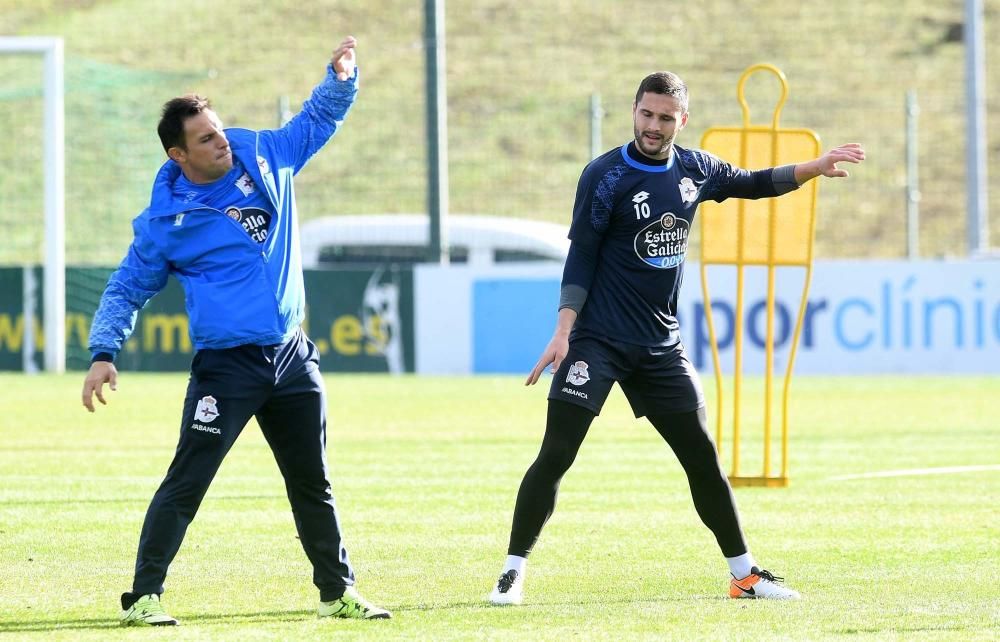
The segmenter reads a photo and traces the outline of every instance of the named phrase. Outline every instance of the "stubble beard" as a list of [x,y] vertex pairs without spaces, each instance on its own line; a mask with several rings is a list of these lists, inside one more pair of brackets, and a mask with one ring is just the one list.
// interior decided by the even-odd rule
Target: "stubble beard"
[[641,132],[636,128],[634,128],[634,137],[636,145],[642,153],[652,158],[658,158],[668,150],[673,143],[674,137],[670,136],[662,139],[660,144],[653,149],[648,149],[645,143]]

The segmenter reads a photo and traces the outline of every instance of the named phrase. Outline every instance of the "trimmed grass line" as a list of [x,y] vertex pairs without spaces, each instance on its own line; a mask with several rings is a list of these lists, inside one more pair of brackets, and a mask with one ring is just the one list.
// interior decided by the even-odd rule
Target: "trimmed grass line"
[[827,478],[827,481],[844,481],[861,479],[932,475],[959,474],[973,472],[1000,471],[1000,464],[993,465],[983,465],[961,466],[914,469],[905,469],[836,476]]

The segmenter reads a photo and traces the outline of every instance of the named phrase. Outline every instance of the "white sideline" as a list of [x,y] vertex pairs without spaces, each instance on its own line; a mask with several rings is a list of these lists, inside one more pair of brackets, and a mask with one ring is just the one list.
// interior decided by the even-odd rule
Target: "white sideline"
[[979,465],[913,469],[906,469],[865,473],[836,476],[827,478],[827,481],[843,481],[861,479],[914,476],[949,474],[957,474],[971,472],[1000,471],[1000,464],[992,465]]

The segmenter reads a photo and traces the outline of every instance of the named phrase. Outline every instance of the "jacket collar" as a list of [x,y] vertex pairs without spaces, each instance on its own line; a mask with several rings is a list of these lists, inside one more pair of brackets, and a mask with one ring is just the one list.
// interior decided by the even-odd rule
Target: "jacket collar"
[[[146,211],[150,218],[174,216],[182,212],[205,208],[196,202],[185,202],[174,198],[173,186],[182,173],[181,167],[173,159],[168,159],[159,169],[153,183],[150,203]],[[257,184],[261,184],[261,175],[256,156],[256,133],[249,130],[235,128],[225,130],[234,156],[240,161]]]

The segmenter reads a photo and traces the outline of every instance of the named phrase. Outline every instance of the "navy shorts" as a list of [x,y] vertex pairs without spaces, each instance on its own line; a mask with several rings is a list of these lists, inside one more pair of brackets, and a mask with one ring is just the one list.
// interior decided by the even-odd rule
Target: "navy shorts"
[[567,356],[553,377],[548,399],[563,401],[585,407],[598,415],[614,383],[618,382],[626,396],[636,417],[693,411],[704,406],[704,398],[699,378],[681,343],[666,347],[650,347],[624,343],[601,337],[586,336],[571,339]]

